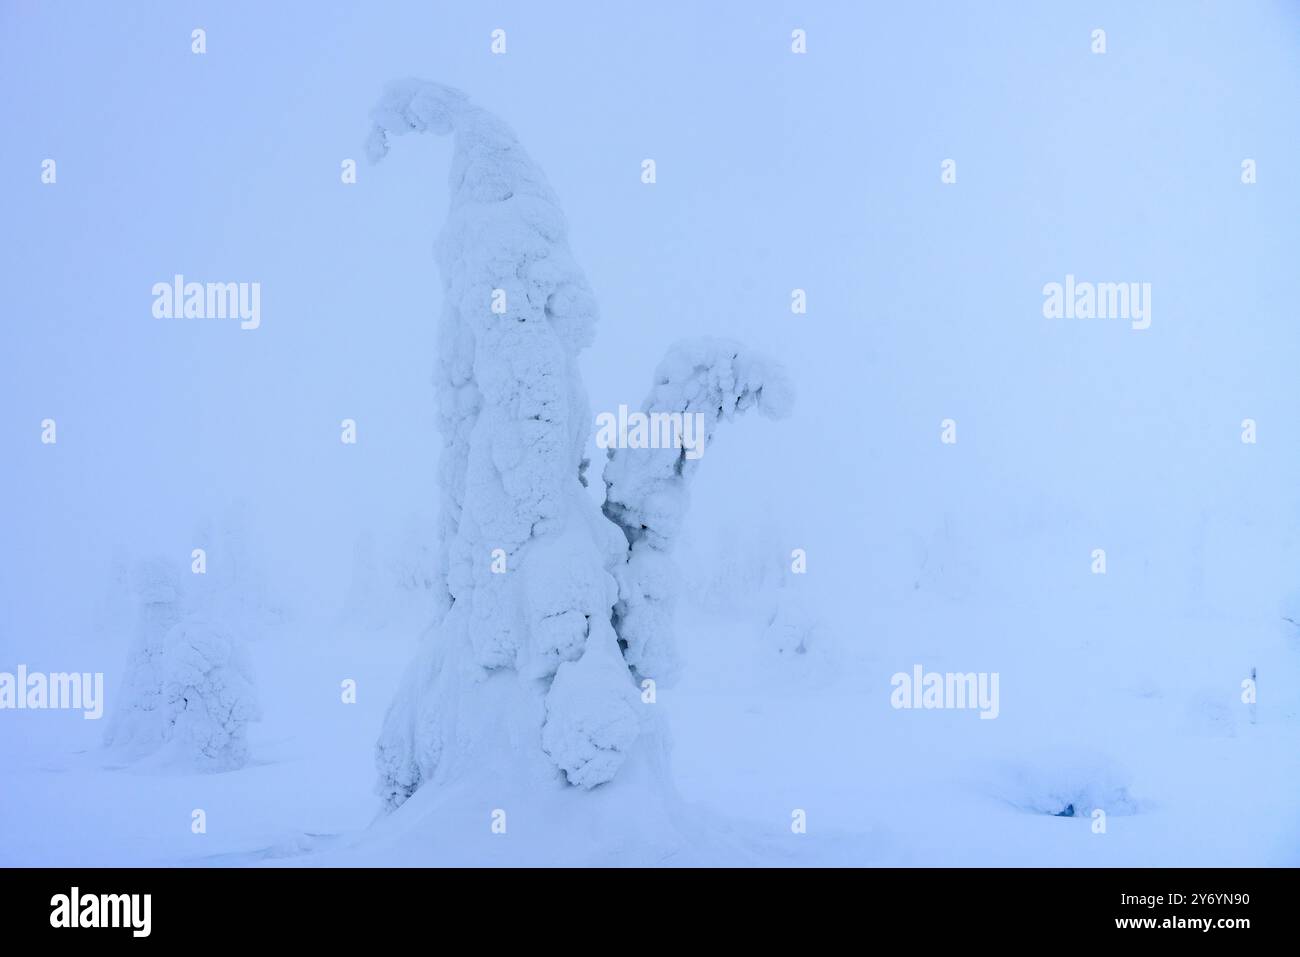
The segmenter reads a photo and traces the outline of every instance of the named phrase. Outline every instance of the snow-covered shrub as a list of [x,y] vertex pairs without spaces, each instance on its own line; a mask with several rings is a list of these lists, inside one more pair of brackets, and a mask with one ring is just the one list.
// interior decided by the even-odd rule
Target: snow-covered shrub
[[780,654],[805,655],[819,647],[823,625],[794,588],[783,587],[776,590],[776,607],[769,620],[764,635],[764,645]]
[[[500,747],[543,753],[571,784],[592,788],[613,778],[643,728],[643,709],[629,664],[648,668],[652,649],[670,646],[664,614],[671,589],[666,553],[686,502],[675,454],[655,463],[609,462],[618,490],[609,521],[586,492],[584,449],[593,424],[576,357],[594,338],[597,304],[568,247],[566,220],[543,174],[504,123],[447,86],[409,79],[390,86],[375,111],[366,151],[373,161],[386,155],[392,136],[410,132],[455,133],[450,209],[436,248],[443,286],[436,385],[442,445],[439,476],[440,510],[436,562],[440,611],[387,714],[377,750],[381,793],[390,806],[400,805],[420,785],[487,762]],[[651,405],[685,402],[707,414],[710,427],[752,404],[771,412],[788,405],[788,395],[771,365],[731,343],[703,340],[671,350],[657,377]],[[651,538],[632,565],[629,544]]]
[[1093,810],[1103,810],[1107,816],[1129,815],[1140,812],[1141,804],[1133,795],[1130,774],[1123,765],[1106,755],[1063,745],[1051,751],[1026,755],[1019,764],[1002,767],[993,786],[1008,803],[1026,812],[1064,817],[1091,817]]
[[133,644],[116,702],[110,702],[110,719],[104,743],[129,761],[151,757],[159,762],[216,771],[238,768],[247,761],[246,725],[259,716],[251,670],[240,641],[193,614],[174,565],[155,561],[140,564],[136,577],[139,615]]
[[711,614],[742,615],[755,611],[770,612],[774,609],[773,595],[789,574],[789,549],[784,546],[786,539],[771,521],[756,522],[751,519],[725,521],[708,537],[687,532],[680,548],[678,562],[682,569],[686,595],[695,606]]

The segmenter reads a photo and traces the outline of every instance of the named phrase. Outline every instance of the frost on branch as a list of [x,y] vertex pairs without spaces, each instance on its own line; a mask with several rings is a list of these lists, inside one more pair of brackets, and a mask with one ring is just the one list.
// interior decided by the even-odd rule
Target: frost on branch
[[[678,577],[670,554],[689,504],[689,481],[703,459],[689,457],[685,448],[611,449],[604,473],[606,496],[603,513],[621,528],[629,545],[628,560],[614,570],[620,591],[613,621],[628,663],[641,674],[671,677],[676,665],[672,636],[673,596]],[[784,418],[793,408],[793,392],[779,363],[730,339],[699,338],[680,342],[671,348],[656,370],[653,387],[641,411],[703,415],[705,450],[709,446],[718,425],[753,407],[766,418]]]
[[112,712],[104,743],[130,761],[149,757],[202,770],[219,771],[239,768],[247,761],[247,724],[259,716],[251,671],[242,643],[190,612],[191,603],[180,586],[180,576],[172,565],[158,561],[142,563],[135,574],[139,611],[134,641],[118,698],[121,702]]
[[484,714],[474,689],[506,671],[512,676],[512,692],[495,703],[498,708],[539,717],[541,746],[571,783],[589,787],[611,778],[637,735],[637,697],[626,667],[618,665],[618,647],[609,616],[617,590],[610,570],[624,559],[625,544],[584,492],[578,476],[591,416],[575,357],[591,341],[597,316],[595,301],[568,249],[566,221],[545,178],[505,124],[452,88],[410,79],[390,86],[374,113],[367,153],[376,160],[386,155],[392,136],[410,132],[454,133],[450,209],[436,248],[444,288],[436,376],[441,453],[437,573],[443,613],[424,641],[387,716],[378,746],[381,792],[391,807],[401,804],[420,784],[470,763],[511,715]]

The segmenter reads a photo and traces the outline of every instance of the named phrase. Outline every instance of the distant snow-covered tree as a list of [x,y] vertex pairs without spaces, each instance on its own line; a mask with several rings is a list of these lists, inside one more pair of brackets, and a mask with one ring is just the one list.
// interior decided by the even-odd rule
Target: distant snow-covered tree
[[148,759],[213,772],[241,767],[247,760],[247,725],[259,715],[251,669],[242,642],[195,611],[175,564],[156,560],[140,563],[134,578],[139,607],[135,633],[121,686],[111,706],[105,744],[127,760]]
[[95,608],[95,628],[100,635],[107,636],[129,633],[134,626],[137,611],[132,602],[132,571],[129,553],[125,545],[117,544],[112,548],[106,587]]
[[[614,777],[645,725],[633,671],[648,673],[654,649],[670,647],[667,618],[650,614],[649,602],[666,603],[672,585],[662,561],[685,503],[681,450],[668,450],[662,460],[637,462],[632,453],[609,462],[617,496],[603,513],[586,492],[584,451],[593,424],[576,357],[593,339],[598,306],[568,247],[566,219],[544,176],[506,125],[455,89],[417,79],[392,84],[375,110],[367,151],[373,161],[387,154],[392,136],[410,132],[455,133],[450,211],[436,248],[443,286],[436,379],[441,439],[437,572],[440,610],[388,711],[378,746],[381,792],[389,806],[398,806],[426,781],[446,781],[468,768],[489,764],[505,742],[527,761],[538,758],[572,784],[589,789]],[[674,348],[662,367],[650,402],[705,412],[710,427],[751,405],[776,415],[789,406],[789,391],[771,363],[732,344],[703,340]],[[643,540],[645,556],[628,561]]]
[[405,592],[422,593],[432,591],[437,584],[437,560],[434,555],[433,543],[436,539],[430,522],[420,515],[411,515],[403,522],[399,539],[390,560],[390,570],[398,588]]
[[248,641],[256,641],[275,629],[287,617],[287,610],[273,600],[267,565],[255,548],[256,537],[251,531],[254,519],[250,506],[242,501],[235,501],[225,506],[217,518],[204,520],[193,533],[192,546],[204,549],[206,568],[202,575],[188,578],[189,612],[216,621]]

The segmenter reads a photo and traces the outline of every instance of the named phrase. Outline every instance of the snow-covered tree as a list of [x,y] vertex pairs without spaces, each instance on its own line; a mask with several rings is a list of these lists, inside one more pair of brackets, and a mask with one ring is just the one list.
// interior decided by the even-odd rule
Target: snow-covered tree
[[[374,112],[368,152],[373,161],[386,155],[392,136],[410,132],[455,134],[450,211],[436,248],[444,288],[436,379],[442,444],[439,483],[441,513],[437,558],[441,609],[387,714],[378,747],[381,792],[390,806],[399,805],[426,781],[448,781],[466,768],[492,765],[502,747],[586,789],[613,778],[646,722],[631,666],[646,675],[654,648],[669,646],[667,617],[650,615],[651,602],[666,606],[671,584],[656,557],[666,552],[685,503],[681,449],[641,463],[633,453],[611,460],[609,480],[617,493],[604,514],[585,490],[583,451],[593,426],[576,358],[594,337],[596,302],[568,247],[566,220],[546,179],[505,124],[451,87],[410,79],[391,86]],[[649,402],[704,412],[711,426],[752,405],[774,414],[788,408],[789,392],[769,362],[730,343],[700,341],[670,351]]]
[[132,601],[132,571],[129,553],[125,545],[117,544],[112,548],[105,591],[95,606],[95,629],[102,637],[129,633],[134,626],[137,611]]
[[247,759],[246,725],[259,716],[252,675],[242,642],[196,613],[175,564],[154,559],[138,565],[134,586],[140,604],[135,636],[119,691],[110,704],[110,715],[104,743],[127,760],[149,759],[203,770],[220,771],[241,767]]
[[274,592],[269,582],[267,564],[256,548],[256,536],[250,532],[255,519],[249,505],[242,501],[234,501],[225,506],[216,519],[207,519],[199,524],[192,536],[193,547],[204,549],[205,572],[201,575],[188,578],[189,612],[220,623],[247,641],[256,641],[281,624],[287,616],[287,610],[272,599]]
[[431,523],[422,515],[410,515],[403,523],[399,538],[389,563],[390,573],[398,588],[404,592],[420,594],[432,591],[437,583],[436,566],[433,544],[436,539]]
[[[674,598],[679,577],[670,555],[688,509],[690,480],[703,458],[690,458],[679,446],[655,448],[611,448],[604,473],[606,497],[602,512],[621,528],[629,543],[628,559],[614,570],[620,589],[614,620],[627,663],[641,674],[668,677],[677,668],[673,637]],[[656,370],[653,387],[642,407],[643,412],[702,416],[703,446],[707,448],[718,425],[753,407],[766,417],[781,418],[790,412],[794,396],[781,368],[770,359],[731,340],[702,338],[676,343]]]

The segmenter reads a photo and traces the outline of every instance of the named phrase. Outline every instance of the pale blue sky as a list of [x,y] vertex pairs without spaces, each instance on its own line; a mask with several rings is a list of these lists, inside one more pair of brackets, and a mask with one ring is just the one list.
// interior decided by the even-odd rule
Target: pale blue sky
[[[361,156],[369,109],[387,80],[413,74],[457,85],[508,121],[551,179],[571,219],[571,244],[603,307],[598,339],[582,360],[594,412],[640,401],[666,345],[683,334],[731,334],[786,357],[800,397],[795,418],[779,427],[745,422],[713,449],[697,490],[696,531],[707,536],[713,516],[761,514],[822,557],[845,589],[900,587],[915,547],[950,515],[986,541],[991,573],[1019,586],[994,556],[1022,529],[1060,529],[1066,551],[1104,539],[1165,566],[1171,583],[1196,573],[1178,536],[1207,504],[1257,516],[1234,595],[1263,602],[1298,575],[1278,558],[1293,553],[1300,489],[1295,380],[1300,358],[1293,290],[1299,194],[1300,8],[1287,2],[781,4],[293,3],[8,3],[0,9],[0,253],[9,308],[0,343],[0,448],[4,448],[0,638],[27,650],[80,640],[84,599],[101,592],[111,549],[188,554],[195,528],[239,498],[251,504],[264,550],[286,593],[311,602],[345,587],[356,534],[433,510],[436,443],[430,381],[441,284],[430,251],[445,214],[449,144],[430,138],[404,142],[352,187],[339,183],[339,161]],[[260,330],[152,319],[150,286],[177,273],[203,281],[259,281],[264,289]],[[1043,319],[1041,286],[1065,277],[1153,283],[1152,329]],[[337,441],[340,418],[357,418],[362,441],[353,449]],[[1259,420],[1260,445],[1240,445],[1239,421]],[[958,447],[937,442],[943,417],[959,421]],[[58,420],[58,447],[39,445],[39,421]],[[790,315],[792,288],[808,290],[809,314]],[[1258,185],[1238,182],[1242,158],[1258,160]],[[489,32],[507,29],[508,54],[490,55]],[[39,183],[42,159],[58,160],[58,185]],[[808,31],[808,55],[789,52],[792,28]],[[208,53],[190,53],[190,29],[206,28]],[[958,184],[941,185],[939,163],[957,160]],[[645,157],[658,161],[658,184],[639,183]],[[1089,52],[1094,27],[1107,30],[1107,54]]]

